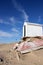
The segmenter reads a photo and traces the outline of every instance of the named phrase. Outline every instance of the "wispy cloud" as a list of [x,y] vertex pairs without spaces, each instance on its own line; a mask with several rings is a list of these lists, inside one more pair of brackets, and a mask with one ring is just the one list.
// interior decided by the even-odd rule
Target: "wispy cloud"
[[38,22],[41,22],[41,16],[38,16]]
[[11,24],[9,22],[4,20],[5,19],[0,19],[0,23],[3,24]]
[[8,19],[10,20],[12,24],[14,24],[16,20],[15,19],[13,16]]
[[14,36],[10,33],[0,30],[0,36],[5,37],[11,37]]
[[19,35],[20,34],[18,29],[14,28],[11,29],[12,32],[10,33],[6,32],[2,30],[0,30],[0,37],[9,37],[7,38],[12,37],[18,37]]
[[0,30],[0,37],[11,38],[15,37],[15,38],[19,36],[19,34],[20,34],[18,30],[12,28],[12,30],[11,28],[12,33],[6,32],[2,30]]
[[3,21],[4,20],[0,19],[0,23],[3,23]]
[[11,31],[16,35],[14,36],[19,37],[21,34],[20,29],[19,31],[19,27],[18,29],[14,28],[11,29]]
[[20,32],[17,30],[19,29],[14,28],[13,28],[10,30],[16,33]]
[[13,16],[6,19],[0,19],[0,24],[5,24],[10,25],[14,25],[16,21],[14,17]]
[[27,14],[20,4],[17,3],[16,0],[12,0],[14,6],[18,11],[22,13],[24,20],[24,21],[28,21],[29,16]]
[[24,21],[29,21],[28,17],[29,19],[29,17],[25,11],[23,10],[22,12],[24,16]]

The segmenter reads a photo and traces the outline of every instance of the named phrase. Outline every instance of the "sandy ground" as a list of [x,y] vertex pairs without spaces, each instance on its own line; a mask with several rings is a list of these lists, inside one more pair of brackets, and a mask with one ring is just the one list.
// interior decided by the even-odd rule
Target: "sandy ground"
[[0,44],[0,59],[3,59],[1,60],[0,61],[0,65],[43,65],[43,49],[37,50],[38,51],[33,51],[29,53],[25,54],[19,54],[20,56],[18,60],[17,57],[17,52],[13,50],[11,51],[10,51],[12,48],[14,44]]

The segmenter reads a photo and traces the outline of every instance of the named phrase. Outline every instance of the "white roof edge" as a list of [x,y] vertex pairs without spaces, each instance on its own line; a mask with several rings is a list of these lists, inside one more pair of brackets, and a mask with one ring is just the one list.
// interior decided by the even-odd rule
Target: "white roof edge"
[[42,26],[43,26],[43,24],[34,23],[28,22],[24,22],[24,25],[30,24],[31,25]]

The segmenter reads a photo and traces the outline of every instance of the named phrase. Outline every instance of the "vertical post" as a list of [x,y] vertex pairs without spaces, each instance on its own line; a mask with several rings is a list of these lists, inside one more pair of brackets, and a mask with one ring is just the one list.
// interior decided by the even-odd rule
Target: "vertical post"
[[27,22],[24,22],[23,29],[23,37],[26,37],[27,31],[27,27],[26,29],[27,25]]

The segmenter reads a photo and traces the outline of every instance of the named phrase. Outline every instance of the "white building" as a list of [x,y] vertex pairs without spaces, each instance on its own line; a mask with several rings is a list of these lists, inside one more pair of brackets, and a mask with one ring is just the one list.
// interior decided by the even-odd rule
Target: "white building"
[[42,36],[42,25],[40,24],[31,23],[27,22],[24,22],[23,29],[23,37],[33,37],[38,36]]

